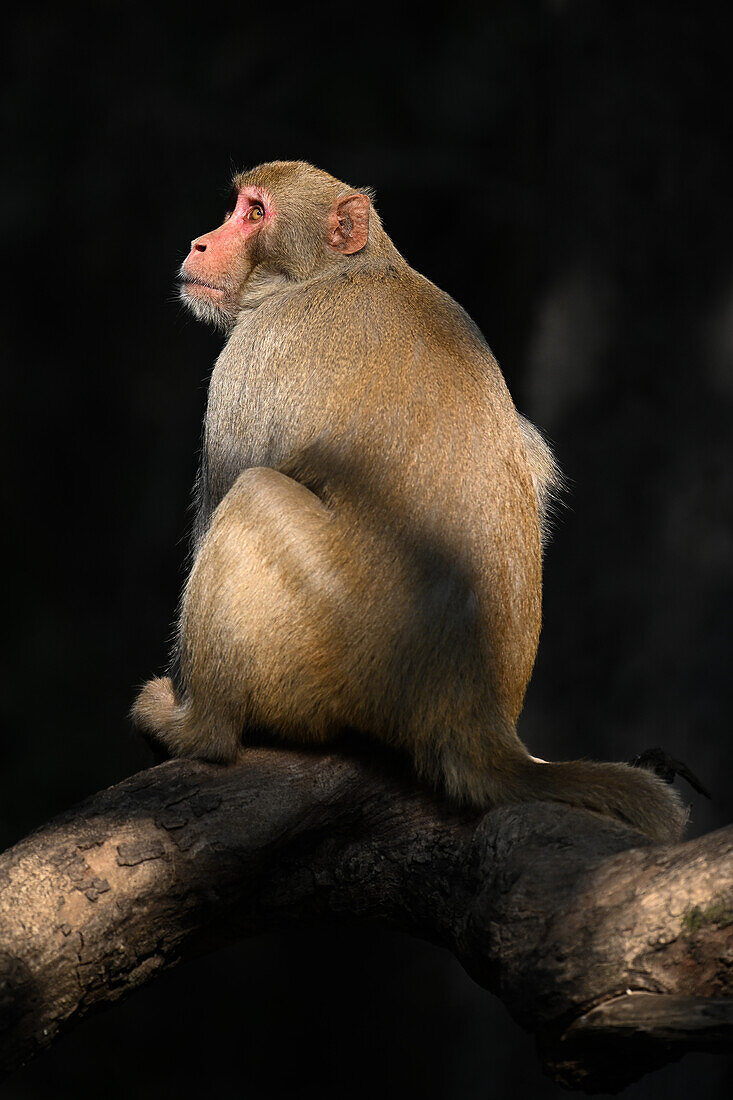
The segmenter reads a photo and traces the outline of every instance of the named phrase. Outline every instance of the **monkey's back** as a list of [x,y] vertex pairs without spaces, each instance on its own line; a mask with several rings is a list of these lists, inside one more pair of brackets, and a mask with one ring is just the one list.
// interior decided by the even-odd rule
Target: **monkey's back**
[[540,627],[540,546],[536,502],[517,416],[499,368],[477,327],[451,298],[405,264],[365,262],[346,274],[321,278],[279,293],[242,315],[216,365],[211,383],[206,425],[201,528],[205,530],[211,512],[244,469],[259,466],[277,468],[308,487],[352,528],[353,554],[358,561],[385,563],[363,575],[374,594],[412,588],[422,631],[431,619],[435,645],[466,650],[466,660],[490,680],[492,696],[509,722],[516,722],[534,660]]

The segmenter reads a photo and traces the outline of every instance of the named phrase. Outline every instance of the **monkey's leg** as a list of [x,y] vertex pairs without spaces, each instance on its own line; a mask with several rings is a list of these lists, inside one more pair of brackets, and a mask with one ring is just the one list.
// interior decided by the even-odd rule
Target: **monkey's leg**
[[291,740],[323,742],[343,726],[340,704],[344,679],[343,657],[344,617],[349,598],[348,561],[337,565],[338,525],[334,517],[308,489],[270,468],[254,468],[243,472],[216,510],[185,589],[180,631],[183,695],[176,701],[170,680],[154,680],[144,687],[132,713],[138,724],[152,731],[176,755],[190,755],[226,762],[236,758],[245,726],[266,727]]

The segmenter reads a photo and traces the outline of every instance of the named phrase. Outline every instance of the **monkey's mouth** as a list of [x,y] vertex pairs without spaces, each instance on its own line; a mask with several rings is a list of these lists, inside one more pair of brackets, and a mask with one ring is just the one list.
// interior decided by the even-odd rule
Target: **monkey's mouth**
[[184,274],[181,279],[182,288],[186,291],[189,291],[189,288],[194,287],[208,291],[213,291],[220,294],[225,294],[224,288],[215,285],[187,274]]

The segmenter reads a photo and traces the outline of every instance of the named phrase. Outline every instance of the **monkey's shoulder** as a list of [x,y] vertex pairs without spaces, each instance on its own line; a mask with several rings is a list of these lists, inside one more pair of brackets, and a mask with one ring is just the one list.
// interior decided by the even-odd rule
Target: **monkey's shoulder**
[[465,310],[446,292],[403,261],[399,264],[387,263],[355,272],[351,280],[357,292],[365,301],[399,315],[405,324],[433,327],[456,336],[468,336],[486,346],[486,342],[476,325]]
[[345,328],[353,329],[355,322],[361,333],[371,336],[375,345],[391,349],[401,346],[417,347],[426,358],[496,366],[496,361],[481,331],[466,311],[447,293],[403,261],[364,265],[341,271],[296,299],[293,304],[312,320],[318,314],[327,317],[330,331],[337,334]]

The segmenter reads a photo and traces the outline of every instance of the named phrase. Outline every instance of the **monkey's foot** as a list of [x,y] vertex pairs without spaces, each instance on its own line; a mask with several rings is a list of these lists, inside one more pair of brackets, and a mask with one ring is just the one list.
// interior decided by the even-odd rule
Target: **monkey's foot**
[[685,763],[673,758],[664,750],[660,747],[655,747],[636,755],[627,762],[633,767],[641,767],[652,771],[668,784],[672,784],[677,775],[683,777],[695,791],[710,799],[711,795],[701,782],[694,774]]

